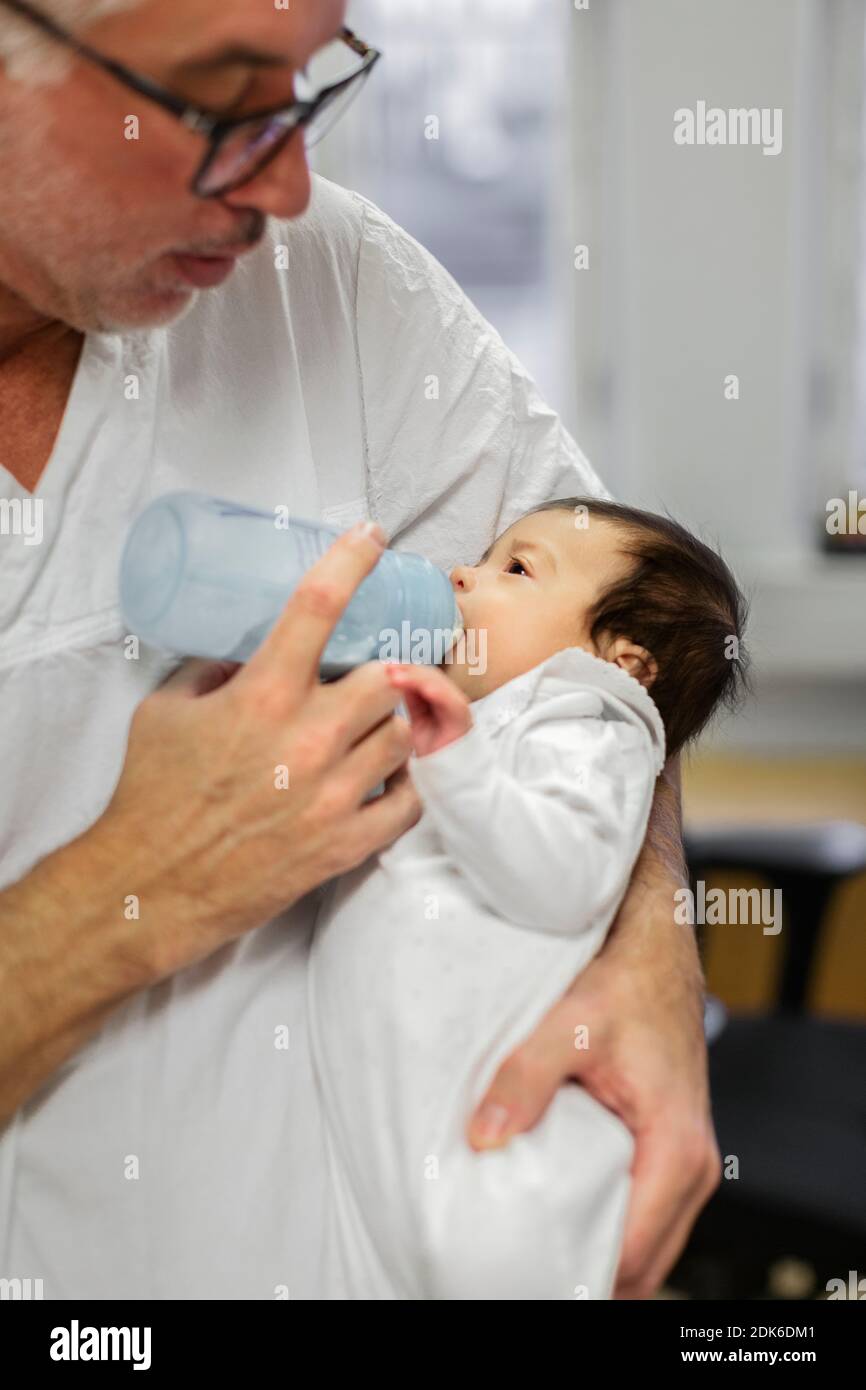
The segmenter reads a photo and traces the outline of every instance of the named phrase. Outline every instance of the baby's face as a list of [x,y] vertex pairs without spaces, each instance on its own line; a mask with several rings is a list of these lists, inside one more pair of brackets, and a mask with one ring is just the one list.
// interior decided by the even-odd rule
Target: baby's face
[[580,646],[598,656],[587,629],[586,617],[603,587],[628,573],[633,564],[618,548],[619,530],[609,522],[591,517],[584,529],[576,525],[573,511],[562,509],[532,514],[505,531],[476,566],[455,566],[450,575],[466,630],[465,641],[457,644],[441,669],[472,699],[478,699],[566,647]]

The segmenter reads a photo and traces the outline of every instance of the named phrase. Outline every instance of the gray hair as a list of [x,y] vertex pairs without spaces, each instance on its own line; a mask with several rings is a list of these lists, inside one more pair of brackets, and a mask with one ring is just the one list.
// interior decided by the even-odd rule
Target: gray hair
[[[54,40],[30,20],[0,5],[0,59],[6,78],[32,85],[59,83],[67,75],[72,59],[71,51]],[[83,25],[116,12],[136,8],[143,0],[41,0],[37,8],[63,26],[77,33]]]

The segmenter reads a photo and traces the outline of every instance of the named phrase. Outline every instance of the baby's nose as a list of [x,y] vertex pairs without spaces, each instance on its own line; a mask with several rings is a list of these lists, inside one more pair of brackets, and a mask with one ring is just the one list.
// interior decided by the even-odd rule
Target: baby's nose
[[474,583],[474,574],[471,567],[459,565],[453,568],[450,575],[451,582],[455,590],[465,592],[471,589]]

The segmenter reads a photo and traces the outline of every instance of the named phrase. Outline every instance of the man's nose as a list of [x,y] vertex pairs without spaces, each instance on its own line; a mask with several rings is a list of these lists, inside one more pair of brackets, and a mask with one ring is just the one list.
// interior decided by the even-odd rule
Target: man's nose
[[302,129],[293,133],[284,149],[253,178],[236,189],[221,196],[221,201],[232,207],[252,207],[267,215],[284,218],[297,217],[307,209],[311,194],[311,179]]

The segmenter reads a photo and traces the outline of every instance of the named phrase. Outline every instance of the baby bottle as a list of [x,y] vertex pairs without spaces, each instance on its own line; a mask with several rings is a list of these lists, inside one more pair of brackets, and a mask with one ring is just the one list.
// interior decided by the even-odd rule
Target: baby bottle
[[[128,630],[150,644],[187,656],[245,662],[265,638],[301,577],[341,533],[340,529],[311,521],[289,518],[195,492],[173,492],[155,499],[133,522],[122,553],[119,600]],[[385,550],[373,570],[361,582],[330,638],[319,667],[322,678],[332,678],[365,661],[389,658],[421,664],[440,664],[462,629],[461,616],[448,575],[422,556]]]

